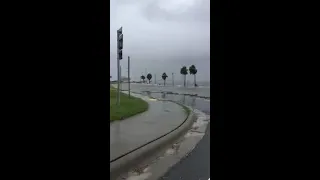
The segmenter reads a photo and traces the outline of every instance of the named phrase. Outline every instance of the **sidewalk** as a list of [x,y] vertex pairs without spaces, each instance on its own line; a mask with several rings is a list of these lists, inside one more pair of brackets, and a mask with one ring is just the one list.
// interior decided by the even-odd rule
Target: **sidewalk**
[[138,147],[147,143],[156,138],[169,132],[180,125],[187,117],[185,110],[180,106],[174,103],[166,101],[160,101],[136,94],[131,95],[141,98],[149,103],[149,109],[145,112],[129,118],[124,120],[116,121],[110,123],[110,161],[111,161],[124,154]]

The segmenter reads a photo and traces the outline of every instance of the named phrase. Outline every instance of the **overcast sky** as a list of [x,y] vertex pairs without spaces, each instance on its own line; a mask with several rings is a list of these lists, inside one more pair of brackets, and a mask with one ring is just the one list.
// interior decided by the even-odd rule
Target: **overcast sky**
[[[145,69],[153,75],[157,74],[157,80],[159,80],[162,73],[166,72],[170,80],[172,72],[176,74],[174,79],[178,80],[182,79],[180,72],[180,68],[184,65],[188,67],[193,64],[197,67],[198,71],[197,76],[197,81],[210,80],[210,0],[110,0],[110,67],[111,75],[113,80],[117,78],[117,61],[116,50],[117,46],[116,37],[116,31],[122,26],[124,35],[123,58],[120,62],[122,67],[122,75],[127,77],[127,57],[130,56],[131,66],[131,76],[133,80],[138,80],[142,73],[145,74]],[[187,78],[193,80],[193,75]]]

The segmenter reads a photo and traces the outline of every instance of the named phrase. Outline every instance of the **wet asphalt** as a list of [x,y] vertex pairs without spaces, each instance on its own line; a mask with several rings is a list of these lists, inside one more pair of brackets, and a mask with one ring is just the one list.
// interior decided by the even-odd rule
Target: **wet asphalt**
[[[161,179],[162,180],[208,180],[210,177],[210,123],[207,128],[206,132],[204,136],[200,141],[192,152],[169,170]],[[185,95],[174,95],[162,93],[149,93],[150,95],[155,96],[185,104],[185,105],[190,106],[203,112],[206,114],[210,115],[210,101],[200,98],[193,97]]]
[[[158,180],[208,180],[210,177],[210,122],[204,136],[197,145],[191,153],[174,166],[162,177]],[[131,91],[141,93],[144,95],[148,95],[157,98],[161,98],[170,100],[174,101],[190,106],[203,112],[206,114],[210,115],[210,100],[203,98],[199,98],[195,96],[171,94],[170,92],[176,93],[181,94],[196,94],[201,96],[210,97],[210,89],[200,88],[187,88],[187,89],[179,87],[178,88],[170,87],[160,87],[148,85],[132,84],[131,87]],[[122,84],[123,90],[128,90],[128,84]],[[163,92],[168,92],[170,93],[161,93]]]
[[[159,179],[164,180],[208,180],[210,177],[210,123],[207,128],[206,132],[204,136],[190,154],[184,158],[177,164],[172,167],[164,176]],[[144,95],[147,95],[160,98],[171,100],[190,106],[203,112],[206,114],[210,115],[210,101],[203,98],[199,98],[195,96],[181,95],[168,94],[164,93],[160,93],[145,92],[146,88],[141,87],[137,88],[133,88],[133,90],[142,91]],[[161,86],[161,91],[172,91],[172,87],[167,89]],[[203,90],[198,90],[202,93],[197,93],[197,89],[193,91],[194,94],[203,94]],[[156,91],[155,87],[151,87],[153,92]],[[180,92],[176,88],[175,92]],[[204,94],[207,96],[209,94]],[[147,88],[150,90],[151,88]],[[185,91],[182,92],[185,93]]]
[[159,179],[164,180],[208,180],[210,177],[210,123],[203,138],[200,141],[195,148],[188,156],[184,158],[177,164],[172,167],[164,176]]

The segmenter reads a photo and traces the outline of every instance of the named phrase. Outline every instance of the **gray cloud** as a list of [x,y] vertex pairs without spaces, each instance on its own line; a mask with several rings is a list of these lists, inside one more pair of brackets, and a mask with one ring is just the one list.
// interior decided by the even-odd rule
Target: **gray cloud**
[[[123,28],[124,39],[123,60],[121,60],[122,70],[122,74],[126,73],[127,63],[127,56],[131,56],[131,75],[134,79],[138,80],[142,73],[144,73],[146,67],[148,72],[155,74],[159,77],[165,71],[169,76],[174,71],[176,79],[180,78],[179,72],[182,65],[189,66],[193,64],[198,68],[197,80],[209,80],[210,68],[210,11],[209,6],[210,0],[111,0],[110,3],[110,41],[110,57],[111,75],[116,79],[116,30],[122,26]],[[189,79],[194,78],[190,76]]]
[[[191,23],[196,22],[202,22],[206,23],[210,21],[210,5],[208,0],[188,0],[186,1],[190,3],[184,3],[187,5],[183,5],[182,3],[175,5],[174,4],[175,1],[170,0],[171,3],[168,3],[168,1],[158,0],[157,3],[150,3],[145,9],[144,7],[144,12],[147,18],[152,21],[153,20],[164,20],[168,21],[185,22]],[[165,3],[160,3],[163,2]]]

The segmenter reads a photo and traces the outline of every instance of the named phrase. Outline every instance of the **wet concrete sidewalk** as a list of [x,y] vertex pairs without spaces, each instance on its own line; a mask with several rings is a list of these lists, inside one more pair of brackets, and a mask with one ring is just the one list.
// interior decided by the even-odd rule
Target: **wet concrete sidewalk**
[[149,142],[154,139],[169,132],[181,124],[187,117],[185,110],[180,106],[174,103],[166,101],[160,101],[136,94],[131,94],[141,98],[149,103],[149,109],[145,112],[121,121],[115,121],[110,124],[110,161],[144,144]]

